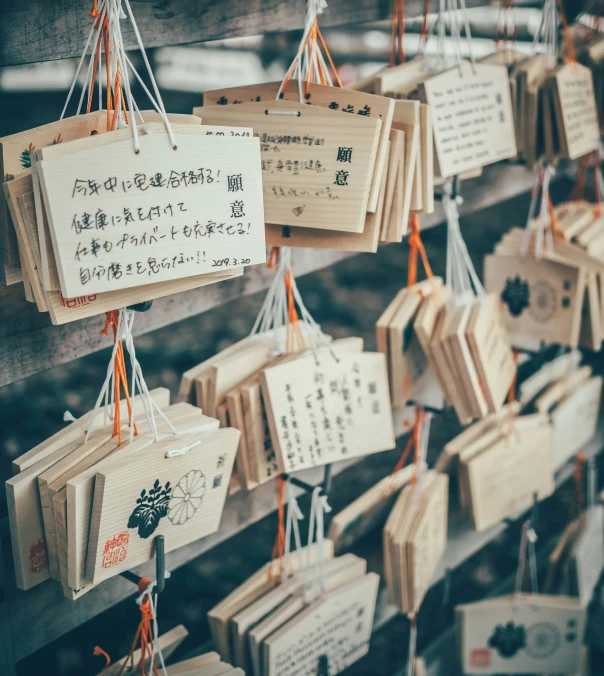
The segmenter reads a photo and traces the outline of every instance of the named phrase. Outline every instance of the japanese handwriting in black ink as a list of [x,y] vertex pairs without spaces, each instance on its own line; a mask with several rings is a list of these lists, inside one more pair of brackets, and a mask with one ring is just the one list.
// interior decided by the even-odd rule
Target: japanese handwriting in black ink
[[337,161],[344,163],[351,163],[351,160],[353,148],[351,147],[339,147],[337,155]]
[[137,173],[134,177],[134,183],[137,188],[142,191],[146,191],[150,187],[146,185],[147,179],[146,174]]
[[359,115],[366,116],[370,116],[371,112],[371,108],[367,105],[366,105],[356,113]]
[[242,181],[242,174],[236,175],[228,175],[228,192],[238,192],[243,190]]
[[334,185],[343,186],[348,186],[348,181],[349,171],[339,170],[336,174]]
[[354,113],[354,107],[350,104],[349,103],[346,107],[342,108],[342,111],[345,112],[350,113]]
[[81,196],[85,196],[98,195],[98,193],[100,186],[96,181],[89,179],[76,179],[74,185],[72,193],[72,198],[77,195]]
[[245,216],[244,210],[244,204],[242,200],[235,200],[230,206],[232,211],[231,218],[241,218]]
[[339,104],[336,102],[331,102],[328,107],[333,110],[338,110],[339,108]]
[[103,185],[106,191],[110,192],[114,192],[117,185],[117,178],[115,177],[109,177],[104,183]]

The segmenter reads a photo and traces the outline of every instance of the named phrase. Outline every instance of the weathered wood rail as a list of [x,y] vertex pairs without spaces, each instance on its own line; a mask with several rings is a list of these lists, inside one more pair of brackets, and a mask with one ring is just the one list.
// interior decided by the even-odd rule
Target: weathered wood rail
[[[274,31],[287,31],[302,28],[306,9],[305,0],[153,0],[131,0],[131,4],[145,47],[178,45],[236,37],[256,35]],[[92,0],[48,0],[19,0],[19,2],[4,2],[0,8],[0,66],[16,65],[75,57],[80,55],[90,28],[90,19],[85,8],[88,3],[92,8]],[[378,21],[391,17],[392,0],[331,0],[321,19],[322,27]],[[406,16],[417,16],[423,12],[424,0],[407,0],[405,6]],[[135,46],[135,38],[129,27],[124,34],[126,48]],[[468,7],[489,4],[480,0],[469,0]]]
[[[59,326],[53,326],[48,316],[38,312],[36,306],[25,301],[21,284],[7,288],[0,307],[0,387],[39,372],[70,361],[110,345],[110,338],[101,335],[102,322],[99,316]],[[261,265],[246,270],[242,277],[154,301],[151,311],[136,317],[135,334],[140,335],[212,309],[233,299],[260,291],[269,285],[273,274]],[[462,217],[529,191],[533,180],[532,174],[525,167],[510,164],[488,166],[481,177],[467,181],[462,188],[464,202],[460,209]],[[341,251],[296,249],[293,253],[294,270],[297,278],[348,258],[353,254]],[[442,223],[445,215],[438,203],[434,213],[422,219],[422,226],[426,228]]]

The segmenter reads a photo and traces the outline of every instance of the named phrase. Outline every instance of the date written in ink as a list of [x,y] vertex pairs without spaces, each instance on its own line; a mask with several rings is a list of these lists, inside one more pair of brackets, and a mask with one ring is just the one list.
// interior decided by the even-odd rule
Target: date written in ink
[[250,264],[250,258],[228,258],[213,260],[212,267],[232,267],[246,265]]

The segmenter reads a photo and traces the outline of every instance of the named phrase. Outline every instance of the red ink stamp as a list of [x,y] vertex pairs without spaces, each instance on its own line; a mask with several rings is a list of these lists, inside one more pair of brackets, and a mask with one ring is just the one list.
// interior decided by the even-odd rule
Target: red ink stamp
[[473,649],[470,653],[470,664],[472,667],[481,668],[490,667],[492,662],[492,653],[491,648],[477,648]]
[[61,293],[60,296],[60,302],[63,307],[74,308],[84,306],[96,301],[97,295],[82,296],[70,299],[65,299]]
[[119,564],[126,558],[127,552],[127,547],[129,539],[129,534],[127,530],[106,541],[102,559],[102,568],[109,568]]
[[30,545],[29,555],[30,567],[30,571],[33,573],[39,573],[48,568],[48,563],[45,538],[41,538]]

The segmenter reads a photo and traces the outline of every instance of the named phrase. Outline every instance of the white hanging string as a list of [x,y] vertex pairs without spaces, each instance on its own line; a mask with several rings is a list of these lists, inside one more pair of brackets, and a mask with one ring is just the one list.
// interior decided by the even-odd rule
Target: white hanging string
[[[112,80],[107,84],[111,87],[119,70],[122,85],[132,123],[131,125],[135,152],[140,152],[139,134],[134,123],[137,114],[142,119],[140,112],[132,96],[129,73],[132,72],[148,97],[151,103],[162,119],[173,149],[177,151],[177,144],[149,61],[130,4],[129,0],[100,0],[98,7],[99,17],[95,19],[93,26],[90,32],[68,93],[67,99],[61,115],[63,119],[87,54],[92,43],[87,71],[76,114],[80,114],[86,93],[90,94],[93,78],[95,54],[99,53],[99,105],[102,106],[101,55],[103,48],[104,27],[106,22],[109,36],[110,51],[109,76]],[[126,18],[130,21],[154,94],[152,95],[126,54],[120,22]],[[121,88],[113,92],[116,126],[124,122],[122,109]],[[123,11],[122,2],[127,11]]]
[[[327,577],[325,572],[324,559],[324,513],[331,511],[326,495],[322,495],[322,486],[317,486],[312,493],[307,552],[307,560],[304,584],[304,598],[307,603],[313,603],[319,590],[323,593],[328,591]],[[313,539],[315,543],[315,562],[311,566],[311,558]]]
[[333,86],[333,82],[318,40],[311,56],[310,51],[310,35],[313,30],[318,17],[327,7],[327,0],[308,0],[303,33],[296,55],[286,73],[277,93],[276,99],[280,99],[285,87],[290,79],[296,79],[298,84],[299,102],[304,103],[303,82],[308,79],[314,82],[321,82],[321,70],[328,86]]
[[409,620],[410,624],[407,666],[407,676],[414,676],[415,674],[416,661],[417,643],[417,618],[415,613],[409,613],[407,616]]
[[504,1],[500,0],[499,11],[498,9],[496,36],[502,35],[502,39],[496,38],[497,50],[505,50],[510,48],[510,42],[515,41],[516,31],[516,24],[515,3],[507,4]]
[[282,583],[289,579],[290,569],[291,543],[292,533],[293,531],[295,550],[295,554],[298,560],[297,571],[301,571],[303,567],[301,559],[301,549],[302,549],[299,525],[299,521],[304,518],[292,490],[291,484],[288,480],[286,484],[287,498],[287,512],[285,534],[285,543],[283,559]]
[[413,496],[414,506],[417,508],[422,499],[428,467],[427,462],[427,454],[430,430],[431,426],[432,414],[428,412],[424,412],[419,435],[419,447],[417,453],[417,462],[414,492]]
[[[84,94],[89,84],[90,79],[90,73],[92,69],[94,61],[94,55],[101,33],[96,27],[96,19],[90,31],[81,56],[75,73],[70,86],[65,104],[60,117],[61,121],[65,114],[70,100],[77,82],[93,36],[97,33],[96,40],[93,45],[92,49],[87,73],[78,109],[76,114],[79,114]],[[107,0],[100,0],[98,8],[100,16],[98,22],[103,22],[106,12]],[[102,98],[100,94],[99,107],[102,107]],[[100,74],[100,65],[101,61],[99,57],[99,76]],[[99,79],[99,87],[100,85],[100,77]],[[102,26],[102,23],[97,24]]]
[[[148,599],[150,604],[152,618],[151,622],[152,636],[152,650],[151,663],[149,669],[152,674],[155,667],[160,666],[163,676],[168,676],[163,654],[159,641],[159,631],[157,618],[158,598],[158,594],[152,592],[156,585],[156,581],[152,581],[136,600],[139,607]],[[146,659],[145,655],[141,654],[141,660]],[[156,662],[156,659],[159,659],[159,666]],[[165,577],[169,577],[168,573]]]
[[555,56],[557,53],[558,12],[557,5],[557,0],[545,0],[542,12],[541,22],[533,40],[533,53],[542,52]]
[[[475,74],[476,68],[470,25],[465,0],[440,0],[438,13],[431,29],[436,28],[437,42],[437,51],[434,63],[436,71],[443,71],[451,67],[449,57],[451,51],[453,64],[459,68],[461,76],[463,73],[465,61],[462,51],[462,41],[465,40],[472,70]],[[447,25],[450,33],[450,40],[447,40]],[[462,38],[462,27],[465,34]]]
[[[534,235],[534,254],[537,259],[541,258],[545,246],[549,254],[553,254],[554,248],[553,225],[549,208],[549,186],[552,178],[555,174],[555,168],[543,162],[539,166],[533,187],[529,209],[520,248],[521,255],[526,257],[531,241]],[[536,216],[538,203],[540,212]]]
[[530,578],[531,582],[531,594],[538,594],[538,583],[535,544],[537,537],[529,519],[523,525],[522,530],[515,583],[514,598],[522,594],[522,590],[527,558],[528,558]]
[[446,284],[450,301],[456,304],[463,304],[469,302],[475,297],[482,301],[486,298],[486,293],[476,272],[460,229],[458,206],[462,201],[460,196],[452,197],[452,182],[444,184],[443,205],[447,222],[448,237],[447,242],[446,271]]
[[[131,400],[133,404],[137,389],[142,393],[140,399],[143,406],[146,419],[155,441],[159,441],[159,435],[155,418],[156,411],[166,423],[173,434],[177,433],[172,424],[151,396],[144,378],[135,351],[132,330],[134,319],[134,311],[126,309],[120,309],[118,317],[118,325],[116,331],[115,341],[107,370],[107,374],[86,429],[85,442],[87,442],[99,412],[104,408],[104,425],[106,426],[109,418],[113,419],[115,415],[115,406],[121,406],[120,402],[114,402],[115,382],[116,375],[115,370],[116,355],[121,341],[124,348],[129,353],[132,372],[131,393]],[[134,436],[134,421],[132,415],[129,420],[130,439],[131,443]]]
[[[276,265],[273,279],[250,334],[251,336],[261,333],[273,331],[273,354],[280,355],[287,353],[288,331],[293,330],[300,330],[304,340],[309,342],[318,363],[318,351],[319,347],[326,346],[335,360],[339,361],[327,339],[323,333],[320,326],[313,318],[303,301],[292,272],[291,251],[290,247],[281,247],[279,251],[279,260]],[[287,289],[286,282],[290,277],[293,298],[299,309],[299,321],[295,329],[289,324]],[[297,349],[301,349],[305,346],[300,345]]]
[[591,523],[595,516],[595,512],[594,505],[596,504],[597,476],[597,466],[594,458],[592,457],[587,462],[587,481],[586,504],[585,508],[587,523]]

